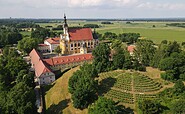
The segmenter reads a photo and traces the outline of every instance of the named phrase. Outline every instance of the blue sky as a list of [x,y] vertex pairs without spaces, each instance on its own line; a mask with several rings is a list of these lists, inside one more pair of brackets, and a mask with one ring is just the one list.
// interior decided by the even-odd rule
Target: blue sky
[[63,18],[64,11],[66,13],[68,18],[171,18],[176,18],[185,17],[185,0],[0,0],[0,18],[6,18],[10,17],[15,18]]

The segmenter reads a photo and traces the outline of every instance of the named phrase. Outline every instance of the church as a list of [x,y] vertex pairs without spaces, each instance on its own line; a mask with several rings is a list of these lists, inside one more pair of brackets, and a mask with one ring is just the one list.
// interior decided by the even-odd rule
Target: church
[[99,41],[96,35],[95,36],[95,32],[96,31],[92,32],[91,28],[73,28],[69,29],[65,13],[64,15],[63,30],[63,34],[60,35],[60,37],[53,38],[49,38],[44,41],[44,44],[40,44],[38,48],[39,51],[42,52],[54,52],[55,48],[58,46],[60,46],[61,52],[62,55],[79,54],[77,53],[85,54],[90,52],[98,45]]
[[[63,30],[63,34],[62,34],[58,37],[53,38],[49,38],[44,41],[44,44],[39,44],[38,49],[34,49],[30,52],[29,57],[30,55],[30,61],[32,68],[32,69],[35,73],[35,82],[38,82],[39,85],[46,85],[51,83],[55,81],[55,76],[54,72],[59,70],[62,71],[84,64],[85,62],[89,63],[93,61],[92,51],[98,44],[99,43],[98,39],[95,34],[90,28],[74,28],[72,29],[68,28],[67,20],[65,15],[64,14]],[[58,46],[60,47],[62,56],[56,56],[47,58],[43,57],[47,55],[51,55],[47,52],[53,53],[54,51]],[[46,54],[41,54],[44,53]]]

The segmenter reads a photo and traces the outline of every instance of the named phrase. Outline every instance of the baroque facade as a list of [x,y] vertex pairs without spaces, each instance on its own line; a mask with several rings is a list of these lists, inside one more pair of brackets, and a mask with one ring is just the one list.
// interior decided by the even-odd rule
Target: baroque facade
[[63,31],[64,31],[62,35],[60,35],[60,46],[62,54],[73,54],[80,53],[84,54],[90,52],[95,48],[98,43],[98,41],[97,37],[93,37],[93,34],[91,29],[89,28],[83,28],[69,29],[68,26],[66,17],[64,14],[64,18]]

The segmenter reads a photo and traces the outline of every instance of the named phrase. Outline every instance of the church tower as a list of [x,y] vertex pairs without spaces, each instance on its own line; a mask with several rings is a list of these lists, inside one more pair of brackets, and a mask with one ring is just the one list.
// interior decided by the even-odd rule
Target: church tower
[[67,52],[67,50],[69,42],[70,42],[68,30],[68,26],[66,16],[64,13],[64,17],[63,28],[63,34],[60,35],[60,46],[62,54],[68,53]]
[[68,34],[68,26],[66,16],[64,13],[64,19],[63,28],[64,34]]

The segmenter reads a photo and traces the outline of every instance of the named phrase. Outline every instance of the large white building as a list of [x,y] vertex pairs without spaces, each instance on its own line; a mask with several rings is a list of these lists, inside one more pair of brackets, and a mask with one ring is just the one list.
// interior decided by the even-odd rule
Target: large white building
[[44,62],[42,57],[39,52],[37,52],[34,48],[30,53],[29,55],[31,60],[31,65],[35,72],[35,82],[38,82],[39,85],[49,84],[55,81],[55,75],[47,64],[44,63],[46,62]]

